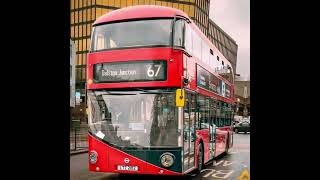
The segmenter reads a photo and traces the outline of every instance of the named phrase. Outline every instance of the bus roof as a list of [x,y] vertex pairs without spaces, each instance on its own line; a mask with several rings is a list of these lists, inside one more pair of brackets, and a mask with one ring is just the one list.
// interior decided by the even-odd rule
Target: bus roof
[[116,10],[115,10],[100,17],[95,21],[93,25],[97,25],[97,24],[123,20],[132,19],[153,18],[159,18],[172,17],[172,18],[176,15],[178,15],[186,17],[190,20],[190,19],[187,14],[180,10],[168,7],[161,6],[147,5],[139,5],[137,6],[132,6]]

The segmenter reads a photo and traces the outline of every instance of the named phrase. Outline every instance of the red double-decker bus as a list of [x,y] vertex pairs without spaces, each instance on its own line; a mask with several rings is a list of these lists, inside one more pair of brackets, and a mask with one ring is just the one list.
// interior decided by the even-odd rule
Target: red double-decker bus
[[134,6],[116,10],[102,16],[94,22],[91,43],[91,49],[88,55],[87,70],[87,85],[89,137],[89,171],[140,174],[177,175],[187,174],[192,171],[200,172],[203,166],[232,147],[233,139],[231,128],[233,113],[234,96],[233,73],[232,66],[183,11],[171,8],[156,6]]

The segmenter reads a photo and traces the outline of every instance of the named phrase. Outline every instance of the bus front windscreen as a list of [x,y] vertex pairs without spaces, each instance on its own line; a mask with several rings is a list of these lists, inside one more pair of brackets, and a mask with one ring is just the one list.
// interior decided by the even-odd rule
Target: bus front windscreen
[[89,129],[91,133],[110,144],[122,147],[177,147],[179,138],[178,129],[178,109],[175,105],[175,93],[147,93],[143,91],[117,91],[119,92],[102,91],[96,90],[98,91],[88,91],[88,111]]
[[92,44],[91,49],[93,52],[96,51],[112,49],[123,48],[136,47],[159,46],[169,46],[170,44],[171,35],[172,19],[154,19],[150,20],[129,21],[98,25],[94,27],[92,38]]

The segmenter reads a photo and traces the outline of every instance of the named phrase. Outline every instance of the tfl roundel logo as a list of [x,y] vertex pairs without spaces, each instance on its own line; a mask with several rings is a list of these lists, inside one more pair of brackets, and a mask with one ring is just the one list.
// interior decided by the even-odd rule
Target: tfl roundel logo
[[125,163],[129,163],[130,162],[129,158],[125,158],[124,161]]

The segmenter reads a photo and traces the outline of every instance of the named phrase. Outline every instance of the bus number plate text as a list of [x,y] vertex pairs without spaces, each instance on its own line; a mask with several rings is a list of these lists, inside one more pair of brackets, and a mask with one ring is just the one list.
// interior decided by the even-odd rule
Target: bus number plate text
[[132,166],[118,165],[117,168],[117,170],[121,170],[132,171],[138,171],[138,166]]

